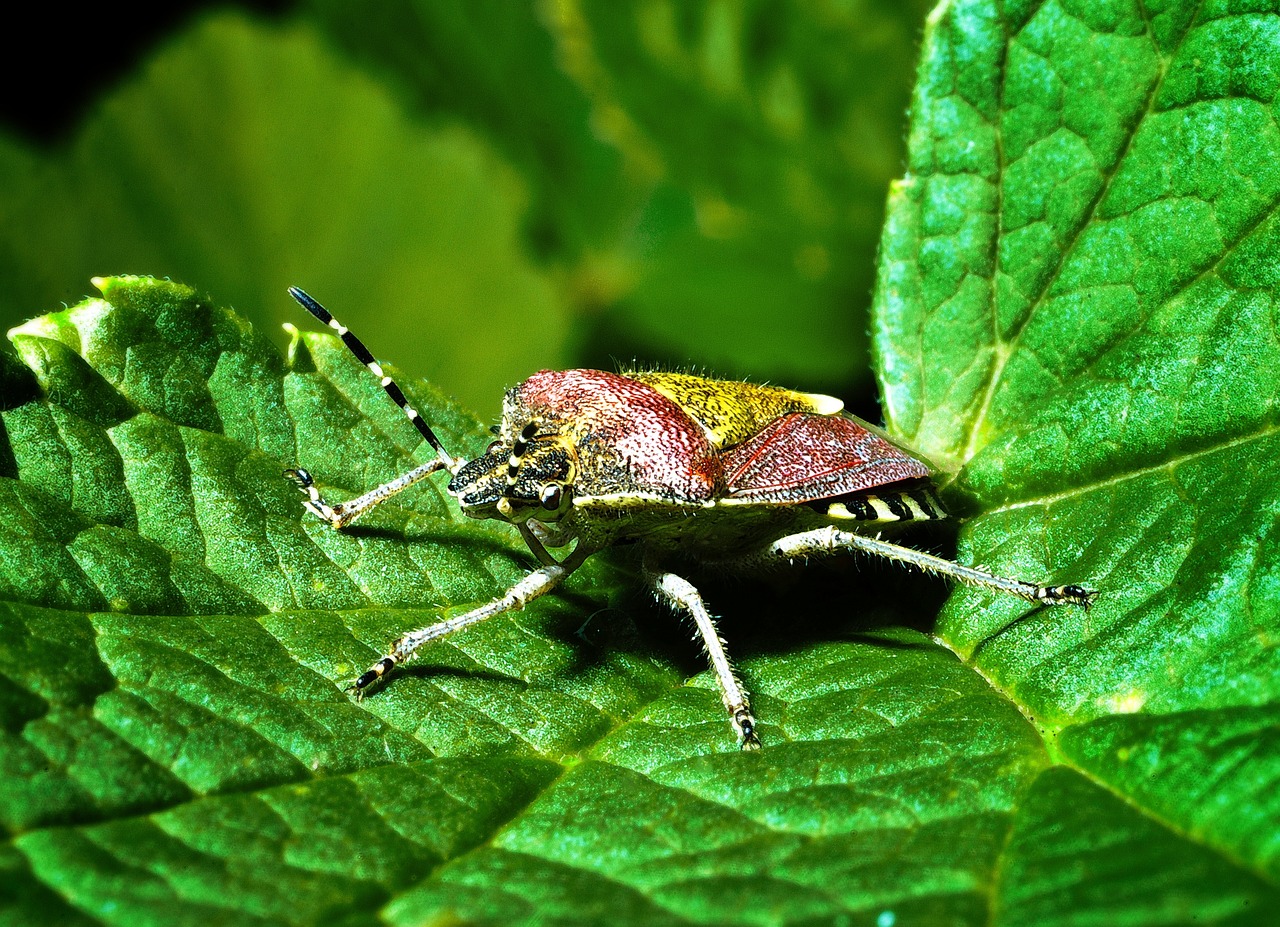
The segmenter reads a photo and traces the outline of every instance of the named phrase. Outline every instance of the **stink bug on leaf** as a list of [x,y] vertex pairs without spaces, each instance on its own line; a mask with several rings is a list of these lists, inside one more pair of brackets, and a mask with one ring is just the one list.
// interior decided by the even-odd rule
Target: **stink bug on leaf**
[[[358,696],[427,643],[498,614],[515,610],[556,588],[594,552],[624,543],[640,547],[643,578],[660,600],[693,618],[715,673],[723,701],[743,750],[761,746],[754,717],[713,619],[695,586],[667,568],[670,559],[749,570],[784,561],[850,551],[874,554],[973,585],[1011,593],[1036,604],[1089,606],[1096,593],[1077,585],[1048,586],[1003,577],[883,540],[868,530],[894,522],[946,517],[930,484],[930,468],[888,439],[880,430],[843,412],[842,402],[832,397],[671,372],[541,371],[506,392],[497,440],[471,462],[452,456],[363,344],[304,291],[291,287],[290,294],[317,319],[334,329],[354,355],[371,370],[436,453],[433,460],[351,501],[331,505],[320,494],[306,469],[284,471],[305,495],[305,509],[338,530],[389,497],[442,469],[452,474],[447,489],[467,516],[513,523],[540,564],[502,596],[471,611],[406,634],[351,685]],[[573,548],[559,560],[547,548]]]

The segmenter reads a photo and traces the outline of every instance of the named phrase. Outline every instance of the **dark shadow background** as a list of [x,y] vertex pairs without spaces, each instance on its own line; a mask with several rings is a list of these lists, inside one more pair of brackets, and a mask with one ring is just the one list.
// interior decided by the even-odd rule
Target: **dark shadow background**
[[45,147],[66,142],[96,100],[129,74],[162,42],[205,10],[235,7],[277,18],[297,6],[290,0],[261,0],[233,3],[192,0],[175,0],[162,5],[122,4],[88,4],[71,12],[56,4],[27,4],[23,10],[24,27],[13,39],[22,45],[24,36],[36,38],[34,53],[30,57],[11,54],[0,56],[0,81],[14,92],[0,93],[0,126]]

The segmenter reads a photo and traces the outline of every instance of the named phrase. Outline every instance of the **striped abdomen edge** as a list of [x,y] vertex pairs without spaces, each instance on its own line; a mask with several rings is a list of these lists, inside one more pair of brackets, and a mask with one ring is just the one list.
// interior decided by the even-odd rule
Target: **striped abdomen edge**
[[888,523],[900,521],[943,519],[947,517],[946,511],[932,487],[926,485],[885,493],[866,493],[844,496],[830,501],[825,510],[826,516],[839,520],[854,520],[872,523]]

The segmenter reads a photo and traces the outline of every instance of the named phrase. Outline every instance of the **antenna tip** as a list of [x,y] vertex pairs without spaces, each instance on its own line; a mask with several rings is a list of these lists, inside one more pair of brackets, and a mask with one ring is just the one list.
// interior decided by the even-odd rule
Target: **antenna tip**
[[328,323],[332,317],[318,302],[299,287],[289,286],[288,292],[299,304],[314,316],[323,322]]

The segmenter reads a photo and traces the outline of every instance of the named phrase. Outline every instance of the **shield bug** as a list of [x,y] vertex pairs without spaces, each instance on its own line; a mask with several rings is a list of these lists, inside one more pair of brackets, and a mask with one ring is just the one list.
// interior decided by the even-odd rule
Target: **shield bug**
[[[317,319],[331,327],[414,424],[435,453],[434,459],[350,501],[327,503],[304,468],[284,471],[305,495],[306,510],[338,530],[393,495],[442,469],[452,475],[447,488],[466,516],[509,522],[517,528],[539,565],[497,599],[465,613],[403,635],[351,687],[359,696],[427,643],[496,615],[518,609],[556,588],[592,554],[623,543],[640,547],[643,577],[658,599],[694,620],[742,749],[756,749],[760,742],[747,693],[736,674],[714,620],[696,587],[668,567],[672,560],[750,569],[793,559],[855,551],[881,556],[968,584],[1014,594],[1036,604],[1089,606],[1095,593],[1077,585],[1042,585],[1000,576],[881,539],[873,530],[889,523],[946,517],[930,482],[931,469],[872,426],[846,413],[838,398],[672,372],[540,371],[506,392],[497,438],[484,453],[469,461],[452,456],[361,341],[305,292],[291,287],[290,294]],[[548,548],[573,548],[558,560]]]

